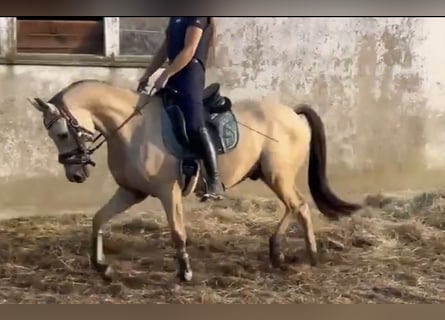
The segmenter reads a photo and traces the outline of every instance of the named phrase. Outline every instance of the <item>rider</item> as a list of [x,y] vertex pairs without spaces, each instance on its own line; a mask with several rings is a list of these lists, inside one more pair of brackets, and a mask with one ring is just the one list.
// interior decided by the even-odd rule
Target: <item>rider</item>
[[222,199],[223,188],[219,178],[217,163],[217,153],[211,137],[205,124],[204,117],[203,95],[205,84],[205,72],[208,55],[214,40],[215,27],[213,17],[171,17],[166,32],[166,39],[139,81],[138,92],[146,87],[149,79],[163,64],[168,57],[169,64],[155,82],[155,87],[158,91],[166,85],[179,92],[179,106],[184,114],[188,133],[191,140],[199,142],[200,146],[199,150],[203,159],[207,175],[207,190],[202,198]]

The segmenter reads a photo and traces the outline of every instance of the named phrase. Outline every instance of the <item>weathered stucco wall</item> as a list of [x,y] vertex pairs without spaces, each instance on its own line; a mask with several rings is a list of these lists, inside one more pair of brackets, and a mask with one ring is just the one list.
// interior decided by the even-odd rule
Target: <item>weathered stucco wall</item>
[[[271,96],[291,104],[307,101],[318,110],[326,124],[328,140],[329,171],[332,176],[344,179],[369,176],[382,177],[374,181],[383,185],[385,179],[397,180],[415,176],[412,188],[425,182],[428,172],[435,172],[434,178],[441,178],[435,171],[445,168],[445,156],[441,149],[445,142],[445,91],[444,87],[445,63],[443,33],[445,19],[367,18],[218,18],[217,67],[210,70],[209,81],[221,81],[225,92],[234,98]],[[63,173],[57,163],[53,147],[47,138],[38,115],[26,101],[26,97],[40,96],[48,98],[70,82],[84,78],[106,79],[122,85],[134,87],[141,70],[133,69],[112,69],[84,67],[0,66],[0,86],[2,94],[0,98],[0,141],[2,148],[0,155],[0,178],[10,183],[17,178],[54,177],[63,182]],[[100,160],[102,176],[101,184],[108,183],[104,162]]]
[[212,79],[222,79],[227,90],[235,97],[263,95],[274,95],[285,102],[292,104],[304,101],[314,105],[321,114],[326,124],[331,171],[343,177],[362,176],[380,176],[376,183],[382,183],[386,180],[404,179],[409,176],[417,177],[408,183],[420,184],[431,178],[440,178],[437,174],[427,175],[427,171],[443,171],[445,160],[443,151],[445,122],[444,114],[445,106],[443,81],[445,61],[443,53],[445,44],[442,38],[441,31],[445,25],[445,18],[422,19],[404,18],[261,18],[257,19],[222,19],[218,21],[219,35],[217,60],[219,69],[212,75]]

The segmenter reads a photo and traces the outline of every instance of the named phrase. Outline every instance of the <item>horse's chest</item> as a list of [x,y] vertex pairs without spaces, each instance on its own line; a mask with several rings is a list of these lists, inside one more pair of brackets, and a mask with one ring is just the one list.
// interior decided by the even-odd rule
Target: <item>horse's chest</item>
[[110,148],[108,156],[108,165],[111,173],[114,178],[118,184],[124,184],[128,181],[132,181],[140,175],[138,168],[140,166],[137,154],[120,148]]
[[156,152],[156,148],[152,148],[143,145],[139,148],[129,148],[109,153],[108,163],[110,171],[117,183],[122,186],[126,186],[135,189],[145,189],[150,188],[150,184],[157,183],[157,178],[166,176],[162,169],[166,160],[163,153]]

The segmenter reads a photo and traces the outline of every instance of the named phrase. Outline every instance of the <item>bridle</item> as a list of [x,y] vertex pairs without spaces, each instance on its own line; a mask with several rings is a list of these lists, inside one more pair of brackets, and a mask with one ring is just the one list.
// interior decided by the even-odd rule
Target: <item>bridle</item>
[[[107,139],[100,131],[97,135],[89,130],[79,125],[77,120],[69,110],[63,100],[62,98],[59,103],[53,105],[58,109],[59,114],[46,123],[44,120],[44,125],[47,131],[48,130],[61,119],[65,120],[69,131],[73,134],[77,147],[70,151],[58,154],[58,162],[63,165],[87,165],[96,166],[96,163],[90,158],[96,150],[97,151],[106,141]],[[141,115],[141,111],[147,104],[147,102],[140,104],[138,103],[129,117],[120,125],[111,132],[108,138],[117,132],[135,116],[137,115]],[[140,96],[142,94],[150,97],[153,96],[154,89],[153,87],[149,93],[144,92],[140,92]],[[36,102],[43,105],[47,104],[39,98],[35,98]],[[91,146],[87,147],[85,142],[91,142]],[[102,136],[102,140],[97,145],[96,143]],[[30,103],[34,104],[29,98]]]
[[[94,141],[94,133],[79,125],[79,123],[66,106],[62,99],[60,104],[53,104],[59,111],[58,115],[47,122],[43,121],[46,130],[50,130],[52,126],[60,120],[65,120],[69,131],[73,134],[77,147],[70,151],[58,154],[58,162],[64,165],[92,165],[93,167],[97,164],[91,159],[92,152],[86,145],[87,141]],[[44,104],[44,102],[38,98],[36,100]]]

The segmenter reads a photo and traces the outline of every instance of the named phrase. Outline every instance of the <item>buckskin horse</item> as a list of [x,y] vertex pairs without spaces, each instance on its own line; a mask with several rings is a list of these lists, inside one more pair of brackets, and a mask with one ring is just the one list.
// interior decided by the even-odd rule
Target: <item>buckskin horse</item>
[[[169,226],[178,264],[178,277],[184,281],[192,280],[192,269],[186,249],[186,231],[184,223],[182,198],[193,193],[197,195],[205,189],[205,172],[188,139],[183,115],[175,103],[176,93],[166,88],[154,94],[139,93],[96,80],[80,80],[69,85],[46,102],[39,98],[29,99],[33,106],[41,112],[46,131],[58,150],[58,161],[63,165],[67,179],[71,182],[82,183],[89,177],[90,166],[96,165],[90,156],[99,146],[94,146],[100,136],[108,144],[108,167],[118,187],[116,192],[94,215],[92,226],[92,264],[104,280],[113,280],[113,270],[107,262],[103,252],[103,227],[110,219],[150,196],[158,198],[163,205]],[[211,131],[218,150],[218,164],[222,182],[226,190],[247,179],[262,180],[285,205],[285,212],[274,233],[269,238],[270,261],[273,267],[281,267],[284,257],[280,250],[280,243],[292,217],[296,217],[304,231],[305,242],[311,265],[316,265],[317,246],[308,204],[295,184],[297,174],[309,152],[308,182],[311,194],[318,209],[331,220],[350,215],[360,209],[361,205],[347,202],[338,198],[329,188],[326,173],[326,145],[323,121],[310,106],[302,104],[293,108],[266,100],[245,100],[234,103],[226,96],[221,96],[219,83],[213,83],[205,89],[206,122]]]

